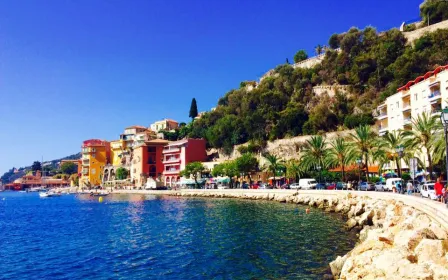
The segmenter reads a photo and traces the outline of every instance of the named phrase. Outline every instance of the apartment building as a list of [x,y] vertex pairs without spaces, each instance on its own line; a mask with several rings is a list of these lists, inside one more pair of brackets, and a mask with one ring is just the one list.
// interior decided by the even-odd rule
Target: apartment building
[[[414,80],[399,88],[397,93],[389,97],[381,104],[377,108],[376,124],[380,136],[392,131],[403,130],[412,130],[412,120],[424,112],[434,115],[439,116],[442,109],[448,105],[448,65],[439,67],[432,71],[428,72],[424,75],[418,77]],[[425,162],[425,155],[420,155],[421,159]],[[401,166],[405,167],[403,162]]]
[[103,169],[110,161],[110,143],[107,141],[96,139],[91,139],[83,142],[82,149],[82,155],[81,162],[82,166],[80,182],[80,186],[85,187],[100,185],[102,182],[102,175]]
[[173,186],[180,181],[180,172],[185,169],[185,167],[188,163],[198,161],[202,162],[206,161],[207,156],[206,151],[206,141],[203,139],[184,139],[178,141],[172,142],[165,146],[162,153],[163,155],[163,161],[164,167],[163,176],[163,180],[166,186]]
[[151,178],[158,181],[161,181],[164,169],[163,158],[163,148],[168,144],[168,140],[158,139],[149,139],[134,147],[133,152],[133,156],[130,173],[132,182],[138,187],[144,186],[148,178]]
[[163,120],[157,121],[150,125],[150,129],[155,132],[159,132],[161,130],[173,130],[179,127],[177,126],[179,125],[177,121],[169,119],[165,119]]
[[416,79],[399,88],[397,93],[387,98],[386,101],[378,106],[377,111],[376,124],[380,135],[384,135],[387,131],[393,131],[401,129],[406,130],[412,129],[412,119],[424,112],[434,115],[440,115],[441,109],[448,105],[448,65],[436,68],[436,69],[416,78]]

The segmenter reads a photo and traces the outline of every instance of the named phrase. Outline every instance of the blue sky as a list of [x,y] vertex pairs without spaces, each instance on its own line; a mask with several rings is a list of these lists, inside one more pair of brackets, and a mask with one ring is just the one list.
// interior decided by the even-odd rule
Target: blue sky
[[216,105],[218,99],[228,91],[239,86],[240,81],[257,79],[266,71],[291,58],[298,49],[306,49],[311,55],[316,44],[326,44],[330,35],[336,32],[344,32],[354,25],[361,28],[371,25],[380,30],[398,27],[401,23],[418,17],[420,0],[366,0],[362,1],[344,0],[335,1],[293,0],[228,0],[224,1],[188,0],[76,0],[6,0],[0,2],[0,128],[0,175],[12,167],[29,166],[34,160],[59,158],[79,151],[83,140],[93,138],[115,140],[125,127],[136,124],[147,126],[155,120],[166,118],[187,121],[191,98],[196,97],[200,111],[208,110]]

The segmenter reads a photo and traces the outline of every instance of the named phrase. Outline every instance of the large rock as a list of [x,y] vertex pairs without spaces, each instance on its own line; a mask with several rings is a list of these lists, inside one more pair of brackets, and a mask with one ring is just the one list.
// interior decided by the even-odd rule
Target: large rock
[[444,229],[439,225],[433,222],[430,227],[429,229],[434,233],[437,239],[448,239],[447,231]]
[[374,215],[374,211],[372,210],[368,210],[361,215],[359,221],[358,219],[358,223],[360,226],[369,225],[373,225],[372,220],[372,219]]
[[393,249],[383,251],[377,256],[373,260],[372,265],[377,269],[383,270],[387,277],[389,275],[391,276],[396,275],[400,266],[405,265],[411,263],[407,258],[409,254],[409,251],[403,248],[391,248]]
[[435,239],[436,237],[434,233],[429,229],[425,228],[427,229],[422,229],[417,231],[413,230],[403,230],[398,232],[395,236],[394,240],[394,244],[397,246],[403,246],[408,249],[410,250],[414,250],[423,239]]
[[423,239],[415,249],[415,254],[418,260],[419,264],[427,263],[432,264],[430,263],[438,264],[443,266],[447,266],[448,264],[447,260],[445,256],[448,250],[448,240]]
[[362,215],[360,214],[364,213],[364,203],[360,201],[360,202],[357,203],[354,210],[354,215],[357,216]]
[[353,228],[357,225],[357,221],[355,219],[351,218],[346,222],[346,226],[349,230]]
[[416,264],[408,263],[405,264],[399,267],[397,275],[401,279],[426,280],[433,280],[433,272],[424,266],[421,266]]
[[414,219],[413,224],[415,229],[429,228],[431,224],[431,220],[427,215],[422,213],[423,214],[420,214]]
[[330,263],[330,268],[333,275],[334,276],[339,276],[341,272],[342,268],[344,264],[347,259],[348,256],[346,255],[342,256],[344,257],[338,256],[334,261]]

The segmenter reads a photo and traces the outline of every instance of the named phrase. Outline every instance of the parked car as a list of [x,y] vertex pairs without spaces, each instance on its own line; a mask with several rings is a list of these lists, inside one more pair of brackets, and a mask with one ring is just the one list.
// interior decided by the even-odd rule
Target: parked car
[[395,187],[397,183],[400,183],[403,189],[404,186],[403,181],[401,178],[390,178],[386,180],[385,190],[388,191],[392,191],[394,187]]
[[225,185],[218,185],[218,187],[216,188],[221,189],[229,189],[229,186]]
[[299,181],[299,185],[301,189],[315,189],[317,184],[316,180],[314,179],[300,179]]
[[347,188],[347,184],[343,182],[337,182],[336,185],[336,190],[346,190]]
[[323,183],[319,183],[316,185],[316,189],[326,189],[327,185]]
[[369,182],[362,182],[359,186],[359,190],[362,191],[371,191],[375,190],[375,186],[372,184],[367,183]]
[[300,189],[300,187],[299,183],[294,183],[290,185],[290,189]]
[[329,185],[325,188],[328,190],[335,190],[336,189],[336,185],[338,184],[335,183],[333,183]]
[[384,182],[379,182],[375,184],[375,191],[385,191],[385,189],[386,183]]
[[283,184],[281,187],[281,189],[290,189],[290,185],[288,184]]
[[437,200],[437,197],[435,193],[434,185],[436,184],[432,183],[426,183],[421,185],[420,193],[421,197],[428,198],[435,200]]

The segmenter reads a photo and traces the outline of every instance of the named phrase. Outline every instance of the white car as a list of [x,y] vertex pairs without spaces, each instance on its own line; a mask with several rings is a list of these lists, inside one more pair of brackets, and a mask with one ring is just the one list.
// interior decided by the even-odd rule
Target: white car
[[229,189],[229,186],[224,185],[220,185],[216,188],[221,189]]
[[300,189],[301,188],[299,184],[300,183],[294,183],[290,185],[290,189]]
[[315,189],[317,184],[317,181],[314,179],[300,179],[299,181],[299,185],[300,189],[306,190],[311,189]]
[[377,182],[379,183],[375,184],[375,191],[385,191],[385,189],[386,183],[382,182]]
[[436,197],[434,186],[436,184],[432,183],[428,183],[421,185],[420,191],[421,197],[433,199],[431,200],[437,200],[437,195]]
[[392,191],[395,186],[396,188],[397,183],[400,183],[403,188],[404,185],[403,180],[400,178],[390,178],[386,180],[386,184],[384,188],[384,190],[388,191]]

